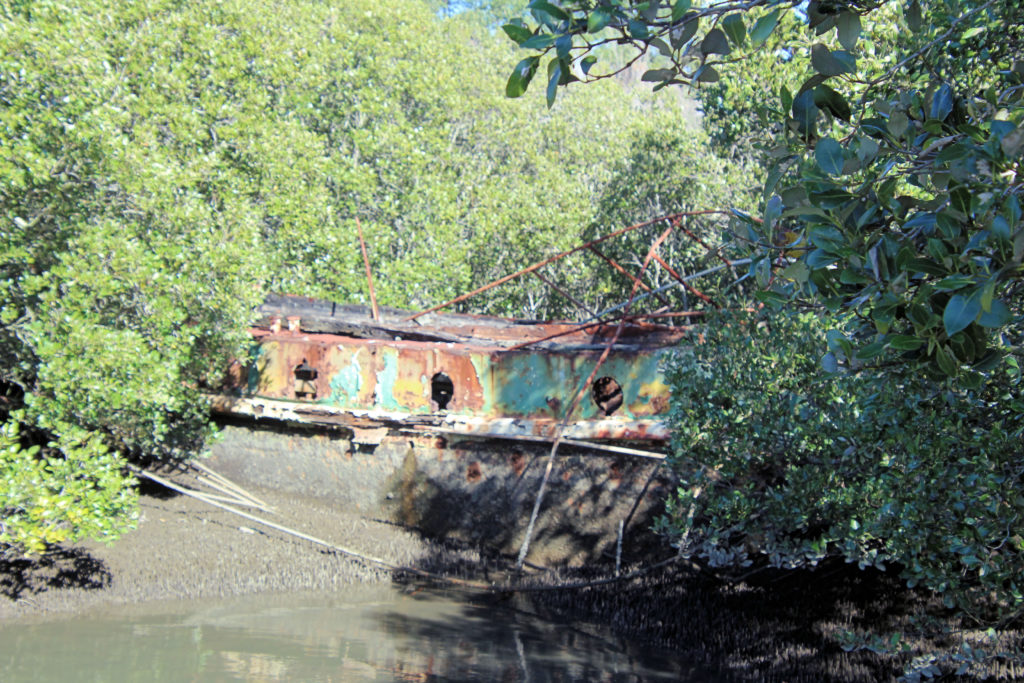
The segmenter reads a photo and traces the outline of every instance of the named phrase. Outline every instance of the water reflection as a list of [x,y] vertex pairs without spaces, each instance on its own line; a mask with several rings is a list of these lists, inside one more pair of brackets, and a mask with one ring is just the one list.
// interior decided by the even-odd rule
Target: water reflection
[[471,604],[445,595],[422,592],[408,595],[390,587],[361,587],[328,596],[263,596],[227,602],[175,604],[55,621],[0,624],[0,667],[5,681],[123,681],[127,680],[262,681],[416,681],[477,680],[539,683],[549,681],[656,681],[707,680],[664,653],[634,647],[609,637],[586,634],[565,625],[554,624],[511,610]]

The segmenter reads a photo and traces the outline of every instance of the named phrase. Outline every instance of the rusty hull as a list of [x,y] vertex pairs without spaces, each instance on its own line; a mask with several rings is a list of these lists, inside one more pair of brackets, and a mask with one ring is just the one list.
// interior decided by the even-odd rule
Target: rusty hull
[[[478,316],[443,314],[413,322],[404,319],[404,312],[384,310],[380,321],[372,321],[362,308],[280,296],[264,307],[264,319],[251,331],[255,342],[250,363],[235,365],[225,393],[214,397],[214,411],[298,422],[365,428],[384,425],[432,426],[479,436],[515,436],[552,437],[577,391],[581,389],[615,331],[615,325],[604,325],[581,330],[570,323],[536,323]],[[628,324],[598,372],[602,393],[590,388],[569,419],[564,436],[579,439],[664,441],[668,434],[662,419],[668,408],[669,389],[659,368],[664,355],[686,335],[685,328]],[[535,346],[514,349],[531,340],[543,340]]]

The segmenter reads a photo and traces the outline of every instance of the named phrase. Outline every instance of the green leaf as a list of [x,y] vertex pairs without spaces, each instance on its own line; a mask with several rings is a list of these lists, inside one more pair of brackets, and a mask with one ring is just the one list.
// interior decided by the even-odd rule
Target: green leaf
[[994,292],[997,281],[997,277],[992,277],[986,282],[981,291],[981,304],[983,313],[991,311],[994,297]]
[[716,69],[710,65],[706,65],[703,66],[695,73],[694,78],[698,83],[710,83],[720,81],[720,75]]
[[641,80],[647,82],[658,82],[670,80],[676,75],[675,69],[665,68],[667,69],[651,69],[647,71],[641,76]]
[[546,90],[546,97],[547,105],[549,109],[553,106],[557,95],[557,89],[562,76],[561,64],[558,59],[553,59],[549,62],[548,69],[548,82]]
[[842,95],[827,85],[822,84],[817,86],[812,90],[815,104],[820,108],[829,111],[832,115],[841,120],[850,121],[851,111],[850,107]]
[[692,0],[677,0],[674,4],[671,17],[673,22],[679,21],[687,12],[690,8],[692,4]]
[[953,93],[948,83],[943,83],[938,90],[934,93],[930,110],[930,118],[943,122],[953,109]]
[[805,284],[811,271],[806,264],[800,261],[798,261],[786,267],[780,272],[780,276],[784,279],[793,281],[799,284]]
[[509,23],[502,26],[503,32],[518,45],[522,45],[522,43],[532,37],[533,33],[525,26]]
[[941,291],[955,291],[975,284],[974,278],[961,275],[954,275],[945,278],[934,284],[935,289]]
[[998,328],[1002,327],[1008,323],[1012,316],[1011,312],[1007,305],[1002,301],[998,299],[992,299],[989,312],[983,311],[979,317],[978,322],[982,327],[991,328]]
[[738,47],[744,45],[746,38],[746,29],[742,14],[738,12],[726,16],[721,22],[721,27],[732,43]]
[[709,54],[717,54],[728,55],[731,51],[726,35],[722,30],[715,28],[708,32],[701,43],[701,52],[706,55]]
[[582,71],[585,75],[589,74],[590,70],[597,61],[597,57],[592,55],[588,55],[581,60],[579,64]]
[[966,216],[971,216],[971,191],[963,185],[959,185],[950,191],[950,203],[953,208]]
[[1002,240],[1009,240],[1011,236],[1010,227],[1006,219],[1001,215],[997,215],[993,219],[989,229],[992,234],[993,235]]
[[570,17],[564,10],[544,0],[534,0],[528,5],[529,9],[544,12],[552,17],[566,22]]
[[916,33],[920,31],[923,25],[923,20],[922,11],[918,0],[912,0],[906,12],[907,24],[911,31]]
[[857,40],[861,32],[862,28],[859,15],[851,11],[842,11],[836,19],[837,33],[840,42],[844,48],[851,51],[855,49]]
[[543,50],[555,43],[555,37],[550,34],[538,34],[532,36],[521,44],[520,47],[524,49],[530,49]]
[[696,33],[699,27],[699,21],[697,12],[691,12],[684,17],[682,25],[678,29],[673,29],[670,35],[672,49],[679,49],[687,43]]
[[587,33],[596,33],[608,25],[611,21],[611,12],[601,7],[596,8],[587,18]]
[[855,59],[850,54],[843,51],[830,51],[825,45],[818,43],[811,47],[811,59],[812,67],[819,73],[825,76],[836,76],[855,71],[856,67]]
[[557,58],[564,63],[569,63],[569,57],[572,45],[572,36],[569,34],[563,34],[556,39],[555,43]]
[[767,287],[771,279],[771,262],[766,258],[757,262],[751,266],[755,276],[755,280],[759,286],[763,288]]
[[825,372],[831,374],[838,372],[838,363],[835,355],[831,351],[822,357],[821,362],[822,367]]
[[781,85],[779,91],[780,103],[783,111],[787,112],[791,110],[793,103],[793,97],[790,91],[785,85]]
[[754,26],[750,32],[751,41],[755,44],[763,43],[771,34],[777,26],[781,10],[777,8],[770,13],[758,19]]
[[947,375],[951,377],[956,377],[959,371],[959,365],[952,355],[942,346],[935,347],[935,359],[940,368]]
[[841,175],[845,160],[842,148],[838,142],[830,137],[826,137],[819,140],[815,149],[815,157],[819,167],[829,175],[834,176]]
[[756,291],[754,295],[755,299],[760,302],[777,308],[787,303],[787,298],[777,292],[767,290]]
[[884,352],[885,346],[885,340],[878,340],[860,348],[856,351],[855,358],[862,360],[867,360],[879,356]]
[[943,276],[948,273],[948,269],[929,259],[919,258],[914,258],[907,262],[906,270],[911,273],[915,273],[922,272],[930,275]]
[[813,100],[813,93],[810,91],[806,91],[794,97],[792,105],[793,118],[797,125],[798,131],[803,135],[809,137],[813,135],[815,131],[817,116],[819,111]]
[[948,301],[943,314],[943,323],[947,336],[951,337],[974,322],[981,312],[981,306],[980,297],[974,296],[968,297],[957,293]]
[[540,56],[532,56],[520,61],[514,69],[507,82],[506,87],[506,96],[510,98],[514,98],[522,96],[526,91],[529,84],[536,72],[540,60]]
[[646,40],[649,36],[649,28],[646,22],[635,18],[628,23],[628,31],[630,36],[638,40]]
[[969,29],[961,36],[961,41],[965,42],[978,35],[986,31],[989,28],[986,26],[976,26]]
[[663,39],[659,38],[654,38],[650,40],[649,45],[657,49],[661,55],[666,56],[671,55],[672,49]]
[[774,164],[769,171],[762,192],[762,199],[766,201],[771,197],[775,190],[776,185],[781,178],[784,171],[781,164]]
[[915,350],[924,345],[924,340],[914,336],[906,335],[893,335],[887,338],[887,342],[891,349],[902,351],[910,351]]

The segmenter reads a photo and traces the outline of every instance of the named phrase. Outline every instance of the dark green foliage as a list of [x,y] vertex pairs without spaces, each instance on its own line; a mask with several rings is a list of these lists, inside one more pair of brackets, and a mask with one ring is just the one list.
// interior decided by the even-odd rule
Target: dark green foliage
[[829,332],[815,313],[723,316],[709,322],[702,342],[682,349],[672,362],[674,467],[682,478],[679,494],[671,502],[668,522],[686,552],[702,557],[714,566],[746,566],[765,563],[779,567],[813,566],[829,555],[840,555],[850,562],[882,568],[895,561],[910,586],[921,585],[942,594],[948,604],[989,619],[1014,613],[1024,601],[1019,577],[1024,570],[1024,540],[1019,533],[1024,514],[1018,446],[1024,428],[1016,377],[1000,375],[975,392],[910,372],[884,371],[865,367],[829,374],[820,369],[822,347],[842,345],[842,337]]
[[[729,2],[712,2],[693,10],[690,5],[563,3],[560,18],[537,16],[537,36],[572,44],[554,55],[563,73],[572,73],[609,44],[627,41],[640,57],[647,53],[653,67],[645,77],[659,85],[720,83],[704,99],[715,141],[740,159],[764,153],[763,221],[740,214],[731,231],[757,259],[751,270],[786,269],[783,277],[763,278],[763,301],[812,298],[834,313],[853,309],[863,322],[845,331],[861,353],[890,358],[908,335],[921,340],[921,348],[901,358],[952,376],[964,373],[974,386],[1008,348],[1018,344],[1014,321],[1019,312],[1019,275],[1024,239],[1021,223],[1019,157],[1024,145],[1024,43],[1024,11],[1015,1],[910,3],[903,12],[897,2],[810,2],[805,12],[793,9],[794,3],[759,0],[740,12]],[[597,40],[584,39],[594,12],[611,13]],[[618,73],[619,67],[599,73],[588,63],[584,80],[593,81]],[[647,25],[644,37],[631,27],[636,21]],[[745,71],[729,71],[731,59],[738,60]],[[553,47],[537,44],[544,57]]]
[[[537,35],[572,40],[570,51],[540,50],[586,82],[610,77],[643,57],[656,90],[678,82],[699,88],[711,139],[721,155],[758,163],[761,191],[757,211],[737,211],[722,241],[753,259],[748,273],[759,288],[755,299],[771,309],[758,318],[710,321],[703,342],[681,351],[673,367],[675,466],[683,480],[664,525],[684,550],[735,573],[753,565],[806,566],[834,554],[865,566],[895,565],[910,585],[926,586],[964,614],[989,623],[1009,623],[1020,614],[1023,503],[1019,449],[1024,411],[1019,389],[1022,336],[1024,239],[1021,160],[1024,149],[1024,8],[1015,0],[968,1],[813,0],[804,6],[786,1],[678,3],[594,3],[566,0],[562,20],[535,16]],[[928,662],[908,672],[908,680],[940,671]],[[596,12],[602,14],[598,35],[586,34]],[[634,51],[624,58],[608,48],[623,43]]]
[[[426,2],[326,3],[312,1],[80,2],[71,5],[39,0],[0,5],[0,381],[22,407],[23,432],[76,445],[80,429],[94,437],[96,470],[89,472],[90,457],[77,458],[79,476],[101,478],[121,457],[175,459],[199,454],[211,435],[206,394],[218,386],[231,357],[243,354],[255,308],[270,291],[362,302],[367,296],[355,220],[364,226],[380,304],[416,308],[440,302],[576,243],[631,139],[654,125],[632,111],[643,95],[624,101],[616,84],[543,114],[544,132],[537,135],[531,100],[511,101],[501,95],[507,39],[490,31],[495,17],[478,8],[444,19]],[[497,313],[543,317],[576,312],[540,281],[525,279],[471,305]],[[585,282],[593,267],[579,261],[570,272]],[[61,490],[56,474],[38,485]]]

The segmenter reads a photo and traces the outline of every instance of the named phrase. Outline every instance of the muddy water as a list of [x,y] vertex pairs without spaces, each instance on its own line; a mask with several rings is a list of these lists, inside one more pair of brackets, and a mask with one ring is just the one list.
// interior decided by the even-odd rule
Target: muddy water
[[390,586],[357,586],[339,593],[250,597],[217,602],[152,604],[55,620],[0,622],[0,670],[6,683],[21,681],[433,681],[456,680],[505,681],[669,681],[708,680],[666,652],[638,647],[607,635],[583,632],[565,624],[555,624],[507,608],[477,605],[456,596],[421,591],[412,593]]

